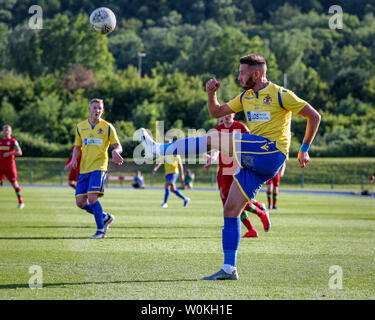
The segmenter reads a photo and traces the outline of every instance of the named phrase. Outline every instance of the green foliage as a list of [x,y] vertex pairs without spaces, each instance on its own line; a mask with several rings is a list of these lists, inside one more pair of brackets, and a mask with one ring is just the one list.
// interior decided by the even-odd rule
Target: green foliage
[[[242,92],[237,80],[239,57],[251,53],[260,53],[266,57],[268,66],[267,77],[282,86],[285,74],[286,86],[319,110],[324,117],[312,150],[317,155],[374,155],[375,132],[375,6],[364,0],[354,2],[344,1],[339,3],[343,9],[343,30],[331,30],[327,24],[331,16],[328,12],[329,4],[323,0],[253,1],[231,0],[183,0],[176,2],[161,0],[145,0],[141,3],[131,0],[106,1],[106,6],[112,8],[118,19],[118,26],[114,32],[106,36],[93,32],[87,20],[93,9],[103,4],[98,0],[75,1],[43,0],[37,2],[43,9],[43,30],[29,30],[27,10],[35,1],[3,0],[0,5],[0,120],[11,124],[23,132],[43,138],[45,142],[69,146],[73,143],[76,124],[88,116],[87,108],[90,100],[95,97],[104,99],[105,107],[104,118],[118,126],[122,137],[129,148],[133,142],[129,140],[137,127],[144,126],[154,131],[156,120],[164,120],[165,130],[175,127],[187,132],[189,128],[210,130],[218,121],[209,117],[204,85],[209,78],[215,77],[222,83],[218,95],[220,103],[225,103]],[[292,154],[296,153],[305,132],[306,120],[297,116],[292,125],[293,133]],[[147,53],[142,59],[142,74],[140,79],[138,67],[138,52]],[[236,117],[244,121],[242,114]]]
[[4,97],[0,106],[0,124],[9,124],[10,126],[14,126],[18,118],[18,115],[14,107],[11,103],[8,102],[8,97]]
[[59,72],[65,72],[72,64],[81,64],[95,72],[108,72],[112,70],[113,58],[108,50],[107,37],[101,35],[93,31],[89,25],[87,16],[80,14],[73,18],[69,18],[67,15],[57,14],[53,19],[45,19],[43,23],[43,29],[39,30],[32,30],[25,24],[18,25],[15,29],[8,32],[8,49],[9,63],[10,67],[22,74],[27,74],[33,78],[50,73]]
[[0,97],[2,98],[7,97],[8,101],[13,105],[16,110],[21,110],[27,107],[32,103],[35,102],[34,86],[34,82],[28,77],[17,76],[12,73],[6,73],[0,76]]
[[47,142],[43,136],[39,135],[33,135],[33,134],[15,131],[13,135],[18,141],[22,150],[24,155],[32,156],[39,157],[37,156],[52,157],[64,157],[69,154],[69,150],[71,149],[71,145],[64,145],[56,143]]

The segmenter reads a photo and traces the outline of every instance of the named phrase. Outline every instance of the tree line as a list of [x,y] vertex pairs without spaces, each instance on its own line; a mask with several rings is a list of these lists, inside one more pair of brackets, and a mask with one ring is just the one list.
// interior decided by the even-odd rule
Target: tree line
[[[102,5],[102,1],[61,1],[55,0],[33,1],[4,0],[0,7],[0,123],[10,123],[26,154],[33,155],[58,156],[66,154],[74,140],[74,130],[77,123],[88,116],[87,107],[91,98],[99,97],[105,100],[105,119],[114,123],[121,139],[126,146],[126,156],[132,157],[132,137],[135,130],[141,126],[154,130],[156,121],[162,120],[166,129],[178,128],[186,132],[190,128],[209,130],[216,125],[216,120],[210,118],[207,110],[204,84],[210,77],[216,77],[222,84],[219,93],[219,102],[225,102],[242,92],[237,80],[239,57],[254,52],[264,55],[268,63],[268,78],[275,83],[285,85],[320,111],[323,116],[321,126],[311,152],[316,156],[375,156],[375,5],[369,1],[335,1],[343,7],[342,29],[329,28],[330,14],[325,0],[277,2],[226,0],[141,1],[130,0],[108,1],[104,4],[115,12],[119,23],[116,30],[107,37],[94,32],[89,25],[88,18],[93,9]],[[33,3],[43,7],[43,29],[31,30],[28,25],[28,9]],[[296,152],[304,135],[305,120],[294,116],[292,154]],[[142,59],[142,73],[140,78],[138,67],[138,52],[147,53]],[[238,115],[238,120],[244,120],[242,115]]]

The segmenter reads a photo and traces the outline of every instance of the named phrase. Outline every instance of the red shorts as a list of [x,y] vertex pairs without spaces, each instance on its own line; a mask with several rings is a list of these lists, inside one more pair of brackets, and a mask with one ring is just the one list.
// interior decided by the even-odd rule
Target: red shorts
[[274,177],[266,182],[267,185],[273,184],[275,187],[279,187],[280,181],[280,172],[278,172]]
[[17,182],[18,179],[17,174],[17,170],[15,165],[6,165],[0,164],[0,182],[2,182],[3,181],[5,177],[12,183]]
[[223,175],[221,171],[219,171],[217,177],[217,181],[218,187],[220,191],[220,195],[223,202],[224,205],[228,196],[231,185],[234,179],[232,175]]
[[[230,188],[234,179],[232,175],[223,175],[221,171],[219,171],[217,176],[217,180],[219,191],[220,189],[220,194],[222,201],[224,207],[226,201],[227,200]],[[244,209],[245,210],[250,211],[252,204],[251,202],[248,202]]]
[[78,181],[79,175],[79,169],[71,169],[68,177],[68,181]]

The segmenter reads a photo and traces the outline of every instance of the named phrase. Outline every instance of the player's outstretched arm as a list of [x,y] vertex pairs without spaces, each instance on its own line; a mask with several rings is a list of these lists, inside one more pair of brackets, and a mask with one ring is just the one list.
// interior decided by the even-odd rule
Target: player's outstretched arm
[[152,171],[153,176],[155,173],[156,175],[157,170],[159,169],[162,164],[161,162],[157,164],[156,165]]
[[208,98],[208,107],[210,115],[215,118],[219,118],[228,114],[229,114],[233,113],[232,109],[226,104],[220,105],[218,101],[216,92],[219,88],[220,86],[220,82],[219,82],[214,78],[209,80],[208,80],[206,84],[206,90]]
[[219,155],[220,152],[218,150],[214,149],[212,149],[211,154],[208,159],[207,164],[204,165],[204,168],[207,172],[209,169],[212,165],[217,159]]
[[301,167],[305,167],[310,159],[308,152],[309,147],[313,141],[317,132],[321,120],[321,116],[311,105],[307,104],[298,114],[303,117],[307,119],[307,122],[305,134],[301,148],[298,154],[298,160]]
[[123,156],[122,158],[121,154],[123,151],[121,144],[117,143],[115,143],[114,145],[113,143],[113,147],[112,154],[113,162],[118,165],[122,165],[123,163]]

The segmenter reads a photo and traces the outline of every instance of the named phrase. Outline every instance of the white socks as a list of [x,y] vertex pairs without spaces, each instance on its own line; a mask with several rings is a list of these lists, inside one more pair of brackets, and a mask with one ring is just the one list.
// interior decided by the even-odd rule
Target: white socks
[[222,268],[226,273],[231,274],[237,269],[236,266],[233,266],[228,264],[224,264]]

